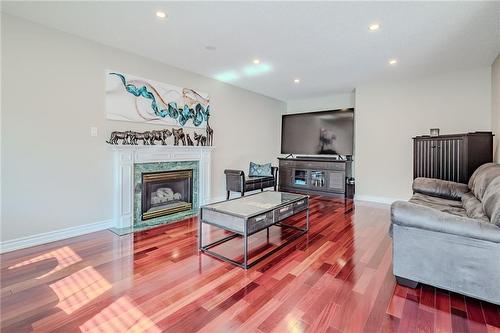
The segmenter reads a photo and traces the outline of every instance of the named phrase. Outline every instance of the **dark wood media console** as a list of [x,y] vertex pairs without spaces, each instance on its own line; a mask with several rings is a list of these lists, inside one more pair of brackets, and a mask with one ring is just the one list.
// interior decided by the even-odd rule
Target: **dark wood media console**
[[297,157],[295,158],[278,158],[279,162],[279,190],[285,192],[295,192],[309,194],[337,196],[346,196],[346,179],[352,177],[352,161],[346,160],[337,160],[333,158],[316,157]]
[[418,136],[413,138],[413,151],[414,155],[413,160],[413,178],[421,177],[434,178],[463,183],[467,183],[475,170],[483,164],[493,161],[493,132],[471,132],[473,133],[433,136]]

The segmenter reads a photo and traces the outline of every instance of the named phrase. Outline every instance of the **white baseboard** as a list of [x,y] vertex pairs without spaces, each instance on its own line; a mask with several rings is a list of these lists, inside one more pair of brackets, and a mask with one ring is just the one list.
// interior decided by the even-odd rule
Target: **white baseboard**
[[15,250],[48,243],[93,232],[103,230],[113,226],[113,221],[111,220],[106,220],[89,224],[66,228],[19,238],[0,242],[0,253],[10,252]]
[[391,204],[396,201],[402,200],[406,200],[404,199],[397,198],[383,197],[376,196],[362,195],[355,195],[354,201],[364,201],[380,203],[385,204]]

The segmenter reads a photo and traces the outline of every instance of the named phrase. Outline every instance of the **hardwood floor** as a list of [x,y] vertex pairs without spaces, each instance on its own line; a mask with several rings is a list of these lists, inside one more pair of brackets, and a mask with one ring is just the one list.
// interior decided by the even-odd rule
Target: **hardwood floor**
[[[389,210],[387,206],[317,197],[311,199],[311,228],[309,234],[293,240],[294,232],[273,227],[270,234],[270,243],[276,244],[293,239],[287,246],[247,271],[197,252],[197,220],[193,219],[131,235],[119,237],[108,230],[45,245],[8,253],[1,256],[1,332],[51,331],[66,332],[143,332],[422,332],[500,332],[500,315],[498,306],[424,285],[412,290],[395,284],[391,264],[391,241],[387,234],[389,223]],[[250,247],[254,257],[263,254],[271,248],[264,231],[252,237]],[[215,249],[239,259],[242,249],[241,239],[237,238]],[[208,228],[203,231],[207,241],[223,236],[221,231]],[[302,223],[302,215],[289,219],[286,223]]]

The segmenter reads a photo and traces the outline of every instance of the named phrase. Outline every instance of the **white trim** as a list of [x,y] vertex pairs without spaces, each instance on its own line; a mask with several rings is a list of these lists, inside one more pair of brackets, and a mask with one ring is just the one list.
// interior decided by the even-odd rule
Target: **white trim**
[[391,204],[396,201],[402,200],[406,200],[404,199],[397,198],[383,197],[376,196],[362,195],[355,195],[354,201],[364,201],[380,203],[385,204]]
[[102,221],[78,226],[61,229],[19,238],[0,242],[0,253],[8,252],[20,249],[52,242],[72,237],[78,236],[97,231],[107,229],[113,226],[113,221],[110,219]]

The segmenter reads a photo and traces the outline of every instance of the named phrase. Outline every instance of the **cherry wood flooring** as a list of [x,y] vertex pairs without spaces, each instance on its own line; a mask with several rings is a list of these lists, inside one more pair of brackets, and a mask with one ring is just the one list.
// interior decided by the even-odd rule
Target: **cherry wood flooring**
[[[413,290],[397,285],[392,274],[391,257],[391,241],[387,234],[389,223],[389,206],[320,197],[313,197],[311,201],[311,228],[308,234],[294,239],[294,231],[272,227],[268,244],[265,231],[253,236],[250,245],[253,258],[263,254],[277,244],[289,241],[287,246],[247,271],[197,252],[197,222],[195,218],[142,232],[119,237],[108,230],[1,255],[1,332],[53,331],[65,332],[294,332],[500,332],[500,315],[498,306],[424,285]],[[239,238],[213,249],[236,258],[241,257],[242,243]],[[204,231],[206,241],[224,236],[223,232],[207,227]],[[304,214],[288,219],[287,223],[304,223]]]

